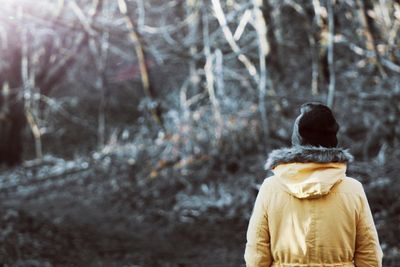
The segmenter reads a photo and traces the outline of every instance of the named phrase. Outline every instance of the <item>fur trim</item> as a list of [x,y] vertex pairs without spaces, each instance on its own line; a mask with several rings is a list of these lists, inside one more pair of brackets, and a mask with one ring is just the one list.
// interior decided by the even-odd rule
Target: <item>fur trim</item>
[[353,157],[347,150],[340,148],[328,148],[324,147],[304,146],[293,146],[293,147],[274,150],[269,154],[268,159],[265,165],[265,169],[272,169],[280,164],[291,163],[309,163],[313,162],[318,163],[328,163],[332,162],[339,163],[344,162],[342,163],[353,162]]

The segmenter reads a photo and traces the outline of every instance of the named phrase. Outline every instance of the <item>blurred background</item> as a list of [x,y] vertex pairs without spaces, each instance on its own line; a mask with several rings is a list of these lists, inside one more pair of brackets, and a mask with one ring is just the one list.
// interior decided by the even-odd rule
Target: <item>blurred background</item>
[[244,266],[243,257],[247,224],[259,185],[269,173],[262,168],[271,149],[290,146],[292,124],[303,102],[319,101],[332,107],[340,124],[340,146],[349,149],[356,161],[349,165],[348,174],[362,182],[366,189],[385,255],[384,266],[400,266],[400,48],[400,2],[387,0],[251,0],[168,0],[0,0],[0,266]]

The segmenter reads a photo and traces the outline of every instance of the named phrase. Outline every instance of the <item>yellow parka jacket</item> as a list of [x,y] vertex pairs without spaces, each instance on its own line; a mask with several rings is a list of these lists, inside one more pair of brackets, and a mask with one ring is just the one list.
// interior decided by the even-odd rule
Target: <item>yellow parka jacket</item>
[[247,231],[247,242],[245,252],[246,267],[257,267],[280,266],[289,267],[302,266],[312,267],[323,266],[348,267],[352,266],[363,267],[382,267],[382,252],[368,202],[361,183],[352,178],[346,176],[346,163],[353,158],[347,151],[336,148],[295,147],[272,151],[266,165],[273,170],[274,175],[264,180],[257,197]]

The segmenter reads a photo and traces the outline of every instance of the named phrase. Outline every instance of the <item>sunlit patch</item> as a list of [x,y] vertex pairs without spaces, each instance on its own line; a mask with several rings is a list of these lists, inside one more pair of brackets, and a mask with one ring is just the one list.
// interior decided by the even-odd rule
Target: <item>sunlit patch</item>
[[7,21],[13,21],[17,20],[18,15],[20,15],[22,11],[26,4],[26,1],[20,0],[0,0],[0,22]]
[[0,13],[2,17],[1,19],[7,18],[8,19],[14,20],[23,13],[25,12],[29,12],[33,10],[39,10],[43,11],[43,8],[48,9],[45,7],[49,7],[54,6],[54,3],[50,2],[46,0],[34,0],[36,1],[30,0],[0,0]]
[[58,6],[57,1],[37,0],[0,0],[0,32],[1,28],[10,29],[20,26],[28,25],[32,25],[36,19],[44,18],[48,18],[50,14],[54,13]]

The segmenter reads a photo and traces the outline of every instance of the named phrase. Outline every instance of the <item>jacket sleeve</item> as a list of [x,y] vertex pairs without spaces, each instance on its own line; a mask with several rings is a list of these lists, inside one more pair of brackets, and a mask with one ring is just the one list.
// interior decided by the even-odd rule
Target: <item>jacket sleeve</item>
[[361,201],[361,209],[360,213],[358,217],[356,237],[356,246],[354,260],[355,266],[360,267],[381,267],[383,254],[380,246],[376,228],[374,223],[373,218],[367,198],[365,194],[364,190],[362,190]]
[[260,189],[254,205],[253,211],[250,219],[248,228],[247,233],[247,240],[244,257],[247,267],[269,267],[272,263],[272,259],[270,249],[270,238],[268,226],[268,219],[266,210],[265,205],[265,195],[264,190],[266,183],[264,182]]

